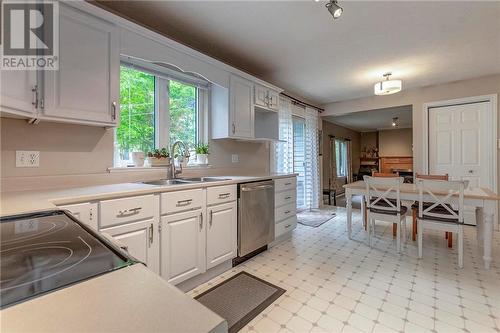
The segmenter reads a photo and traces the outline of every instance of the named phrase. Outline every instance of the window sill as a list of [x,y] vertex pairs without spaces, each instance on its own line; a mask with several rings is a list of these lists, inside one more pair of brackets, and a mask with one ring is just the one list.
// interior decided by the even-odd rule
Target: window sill
[[109,173],[128,172],[145,172],[152,171],[150,172],[157,171],[161,171],[165,170],[165,171],[169,168],[163,167],[111,167],[107,169]]
[[193,170],[208,169],[212,168],[212,165],[208,164],[209,165],[200,165],[192,164],[194,165],[189,165],[182,168],[188,170]]

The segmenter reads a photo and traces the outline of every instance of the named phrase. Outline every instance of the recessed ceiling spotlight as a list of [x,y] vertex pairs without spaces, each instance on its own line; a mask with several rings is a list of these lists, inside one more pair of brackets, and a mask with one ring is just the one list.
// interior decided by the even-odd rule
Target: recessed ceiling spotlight
[[398,125],[398,117],[394,117],[393,119],[392,117],[392,127],[397,127]]
[[401,91],[402,89],[402,81],[400,80],[390,80],[391,72],[388,72],[383,75],[385,79],[385,81],[377,82],[374,86],[374,91],[375,95],[387,95],[396,93]]
[[330,0],[325,6],[333,17],[335,19],[339,19],[343,12],[343,8],[338,5],[338,1],[336,0]]

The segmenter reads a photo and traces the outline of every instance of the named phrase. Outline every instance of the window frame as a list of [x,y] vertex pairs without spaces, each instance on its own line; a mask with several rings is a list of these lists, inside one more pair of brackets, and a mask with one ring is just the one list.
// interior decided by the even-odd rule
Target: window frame
[[[154,144],[155,148],[170,147],[171,144],[169,136],[170,122],[169,83],[173,80],[183,84],[190,85],[196,88],[196,144],[208,142],[208,122],[209,102],[208,98],[210,88],[204,88],[194,83],[186,82],[185,78],[180,73],[178,78],[170,72],[164,75],[157,70],[151,70],[144,66],[138,65],[134,62],[122,60],[119,67],[128,67],[154,76],[155,80],[154,102],[154,135],[155,133]],[[130,162],[130,160],[120,160],[119,148],[116,143],[116,127],[114,130],[114,165],[119,166],[124,164],[124,162]],[[189,148],[194,149],[194,147]]]

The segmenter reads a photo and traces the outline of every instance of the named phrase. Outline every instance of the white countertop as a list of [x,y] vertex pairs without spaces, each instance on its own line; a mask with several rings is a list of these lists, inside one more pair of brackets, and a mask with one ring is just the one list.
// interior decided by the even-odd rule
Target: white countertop
[[2,192],[0,199],[0,216],[5,216],[54,209],[58,205],[105,199],[128,196],[140,195],[164,192],[225,185],[268,179],[274,179],[294,176],[297,174],[268,174],[264,175],[244,176],[226,176],[210,177],[212,178],[231,179],[229,180],[214,181],[201,183],[190,183],[179,185],[167,185],[163,186],[142,184],[143,183],[124,183],[72,188],[28,191],[20,191]]
[[212,311],[171,285],[141,264],[136,264],[47,294],[7,308],[0,311],[1,332],[167,332],[227,332],[227,322]]

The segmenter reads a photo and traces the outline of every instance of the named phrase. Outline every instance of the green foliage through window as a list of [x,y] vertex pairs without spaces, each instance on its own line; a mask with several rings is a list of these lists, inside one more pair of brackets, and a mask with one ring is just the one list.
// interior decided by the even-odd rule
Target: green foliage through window
[[154,149],[155,135],[155,78],[153,75],[139,71],[129,67],[121,66],[120,77],[120,122],[119,126],[116,130],[116,138],[120,153],[121,160],[129,160],[129,152],[136,150],[146,152]]
[[171,80],[169,83],[169,107],[170,117],[169,140],[171,145],[178,140],[184,142],[190,149],[194,149],[197,142],[197,89],[196,87]]
[[[121,160],[130,160],[130,152],[135,151],[152,152],[155,148],[155,131],[159,137],[156,145],[166,145],[167,138],[170,145],[179,140],[185,143],[190,149],[194,149],[198,141],[198,87],[172,80],[168,80],[168,91],[158,91],[159,96],[158,100],[164,100],[168,97],[167,105],[155,105],[155,82],[160,82],[160,88],[164,79],[160,77],[156,80],[155,75],[122,65],[120,73],[120,123],[116,130],[116,143],[118,147]],[[163,124],[158,124],[159,128],[155,128],[157,112],[169,112],[169,127],[165,128]]]

